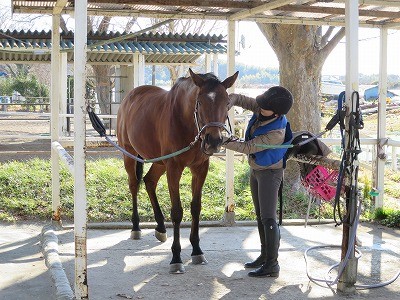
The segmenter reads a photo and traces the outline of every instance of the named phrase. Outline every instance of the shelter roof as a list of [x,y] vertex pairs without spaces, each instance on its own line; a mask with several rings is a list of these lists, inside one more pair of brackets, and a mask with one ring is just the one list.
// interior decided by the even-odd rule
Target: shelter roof
[[[142,17],[180,19],[209,19],[232,20],[247,20],[265,23],[279,23],[313,25],[322,25],[345,26],[345,0],[254,0],[250,1],[244,0],[88,0],[88,14],[97,15],[129,16]],[[375,27],[400,28],[400,0],[359,0],[359,20],[360,26],[369,27]],[[11,0],[13,13],[33,13],[50,14],[57,9],[66,14],[73,13],[75,0],[44,0],[40,1],[26,0]]]
[[[146,64],[171,64],[192,63],[204,53],[226,53],[226,42],[221,35],[214,35],[168,34],[150,33],[124,38],[125,33],[112,32],[110,33],[88,32],[88,62],[93,64],[100,63],[112,63],[125,64],[132,63],[133,58],[132,53],[139,53],[145,55]],[[51,41],[51,32],[40,31],[0,31],[0,61],[24,62],[35,61],[50,61]],[[61,33],[60,42],[61,52],[67,52],[68,61],[73,61],[74,33],[71,31]]]

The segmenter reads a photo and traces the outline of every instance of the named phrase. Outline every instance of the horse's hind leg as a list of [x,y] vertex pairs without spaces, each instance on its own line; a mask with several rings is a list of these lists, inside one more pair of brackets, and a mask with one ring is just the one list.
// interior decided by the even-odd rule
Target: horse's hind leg
[[199,221],[201,209],[201,198],[202,188],[204,184],[208,170],[209,166],[209,160],[200,166],[198,166],[191,168],[192,176],[192,196],[191,209],[192,221],[190,237],[190,241],[193,248],[191,256],[192,256],[192,264],[207,264],[207,260],[206,260],[202,251],[200,247],[199,228]]
[[139,221],[137,194],[138,196],[139,183],[141,179],[138,175],[137,171],[141,171],[143,167],[143,164],[139,163],[133,159],[126,156],[124,156],[124,163],[125,169],[128,175],[128,179],[129,187],[132,197],[132,224],[131,239],[141,239],[141,232],[139,224],[140,220]]
[[167,240],[167,236],[166,229],[164,221],[164,216],[160,208],[156,193],[156,187],[160,177],[164,174],[166,169],[164,165],[152,164],[149,170],[144,177],[143,180],[145,182],[146,190],[150,199],[154,214],[157,225],[155,229],[155,236],[159,241],[164,242]]

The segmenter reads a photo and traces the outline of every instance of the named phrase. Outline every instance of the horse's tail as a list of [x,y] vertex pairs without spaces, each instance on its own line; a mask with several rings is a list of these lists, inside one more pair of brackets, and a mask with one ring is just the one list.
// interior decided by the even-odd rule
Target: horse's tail
[[[137,161],[136,164],[136,177],[138,181],[138,183],[140,183],[142,179],[143,175],[143,167],[144,163]],[[139,157],[141,158],[140,155]]]

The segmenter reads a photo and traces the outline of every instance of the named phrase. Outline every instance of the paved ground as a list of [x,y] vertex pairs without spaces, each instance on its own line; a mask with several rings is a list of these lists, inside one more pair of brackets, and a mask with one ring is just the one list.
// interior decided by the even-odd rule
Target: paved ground
[[[181,229],[182,255],[186,270],[186,274],[174,275],[169,274],[169,266],[172,229],[168,229],[169,239],[164,243],[158,242],[153,235],[153,229],[144,229],[142,239],[134,241],[129,239],[130,229],[116,229],[112,230],[88,229],[88,282],[90,299],[212,299],[318,299],[322,298],[335,299],[397,299],[400,292],[400,278],[385,287],[357,291],[355,294],[345,295],[336,291],[336,285],[330,290],[325,283],[319,285],[311,282],[307,276],[304,251],[316,245],[341,245],[342,227],[336,227],[332,224],[306,226],[282,226],[281,231],[282,236],[280,254],[281,275],[278,279],[265,278],[261,279],[249,278],[246,270],[242,267],[242,263],[257,256],[259,245],[256,228],[252,226],[214,227],[201,227],[201,245],[209,263],[205,265],[191,265],[190,260],[191,247],[188,240],[189,228]],[[56,299],[56,289],[41,253],[40,236],[44,224],[18,225],[0,224],[0,300],[27,299]],[[400,231],[385,228],[369,224],[360,224],[358,231],[358,236],[363,245],[359,248],[362,254],[358,264],[358,278],[357,285],[376,283],[392,279],[400,270]],[[72,228],[54,232],[59,240],[58,246],[59,256],[66,276],[73,289],[74,281],[74,237]],[[340,251],[334,248],[312,250],[309,254],[308,266],[312,277],[319,279],[324,279],[329,268],[339,261]]]

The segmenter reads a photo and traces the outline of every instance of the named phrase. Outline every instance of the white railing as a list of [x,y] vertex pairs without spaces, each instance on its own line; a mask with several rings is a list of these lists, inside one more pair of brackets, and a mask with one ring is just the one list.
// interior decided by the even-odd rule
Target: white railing
[[[359,156],[360,161],[370,165],[364,165],[371,170],[371,163],[376,155],[376,150],[375,150],[378,140],[375,138],[362,138],[361,141],[362,152]],[[398,161],[400,144],[400,140],[396,140],[389,137],[385,143],[387,160],[390,164],[393,171],[399,171],[399,166]],[[49,127],[49,131],[41,134],[23,134],[3,135],[1,137],[25,139],[37,139],[46,140],[50,139],[50,125]],[[250,117],[248,114],[235,115],[235,120],[230,122],[241,122],[240,128],[246,128]],[[340,138],[321,138],[322,141],[329,146],[340,146],[341,142]],[[87,136],[90,146],[102,145],[103,138],[90,136]],[[32,117],[32,112],[12,112],[11,114],[20,120],[31,120],[31,118],[22,119],[24,115]],[[71,146],[72,137],[62,136],[60,138],[60,142],[65,148],[66,145]],[[34,114],[41,117],[41,121],[50,119],[50,113],[36,113]],[[98,117],[106,119],[116,119],[117,116],[112,114],[99,114]],[[61,118],[73,117],[73,114],[59,114],[60,119]],[[11,121],[16,120],[12,117],[8,117],[2,121]],[[241,130],[240,134],[244,135],[244,130]],[[86,123],[90,124],[88,117]],[[0,111],[0,120],[2,120],[1,115],[2,115]],[[59,124],[63,124],[62,120]]]

